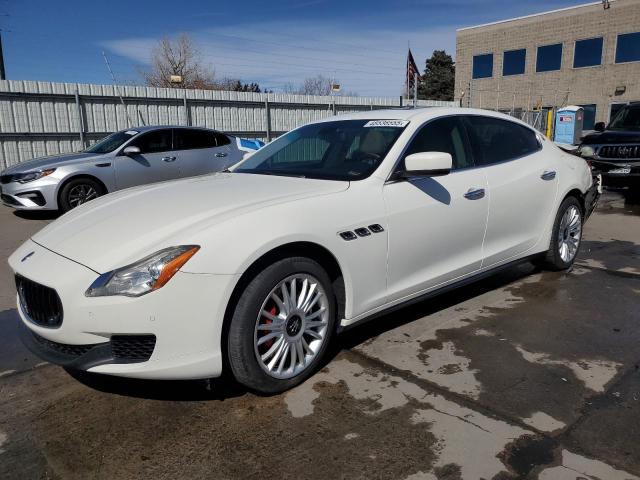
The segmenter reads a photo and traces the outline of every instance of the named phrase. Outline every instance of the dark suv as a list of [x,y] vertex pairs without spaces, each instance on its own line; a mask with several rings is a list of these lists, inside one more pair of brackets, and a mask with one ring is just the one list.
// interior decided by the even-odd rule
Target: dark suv
[[581,156],[590,160],[595,173],[602,174],[604,186],[628,186],[636,189],[640,188],[640,102],[632,102],[620,109],[607,127],[602,121],[595,125],[595,132],[584,137],[578,151]]

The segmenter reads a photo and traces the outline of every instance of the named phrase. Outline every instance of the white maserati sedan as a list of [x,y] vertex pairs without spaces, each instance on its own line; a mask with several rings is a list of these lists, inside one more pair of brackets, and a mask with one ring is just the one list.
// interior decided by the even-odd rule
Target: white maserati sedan
[[217,377],[225,370],[252,390],[270,393],[286,390],[310,376],[319,365],[335,333],[388,310],[475,280],[516,262],[534,260],[554,269],[570,268],[580,247],[583,223],[598,198],[589,166],[583,159],[563,152],[528,125],[498,113],[468,109],[433,108],[429,109],[370,111],[325,119],[290,131],[225,172],[118,191],[76,208],[34,235],[8,259],[15,275],[24,343],[43,359],[73,369],[120,376],[156,379],[191,379]]

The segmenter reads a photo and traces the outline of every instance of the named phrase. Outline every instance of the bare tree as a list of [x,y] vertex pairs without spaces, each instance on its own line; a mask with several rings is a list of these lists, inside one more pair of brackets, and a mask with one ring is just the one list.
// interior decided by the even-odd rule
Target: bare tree
[[[148,70],[141,73],[148,86],[202,89],[216,89],[215,76],[214,71],[202,65],[200,53],[189,36],[182,33],[175,41],[167,37],[163,37],[152,53],[152,67]],[[181,78],[180,82],[171,82],[172,75]]]
[[315,76],[306,78],[301,85],[295,85],[290,82],[284,85],[283,90],[286,93],[304,95],[330,95],[331,93],[332,83],[340,83],[336,81],[319,74]]

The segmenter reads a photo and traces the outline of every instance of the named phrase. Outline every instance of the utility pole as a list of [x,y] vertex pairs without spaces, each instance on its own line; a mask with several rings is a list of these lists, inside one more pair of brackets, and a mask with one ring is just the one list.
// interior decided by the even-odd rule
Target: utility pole
[[128,122],[128,128],[134,126],[132,122],[128,112],[122,96],[120,92],[120,88],[116,81],[116,79],[106,55],[106,53],[102,50],[102,55],[106,64],[108,70],[110,74],[116,90],[117,95],[118,95]]
[[4,57],[2,47],[2,38],[1,36],[2,30],[0,30],[0,80],[5,80],[6,78],[5,72]]

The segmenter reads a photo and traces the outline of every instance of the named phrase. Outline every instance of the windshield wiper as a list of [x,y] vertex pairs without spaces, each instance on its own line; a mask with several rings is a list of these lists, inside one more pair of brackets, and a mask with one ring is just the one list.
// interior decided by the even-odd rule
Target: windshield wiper
[[308,178],[302,174],[291,173],[272,171],[249,170],[248,170],[243,171],[239,171],[239,173],[245,173],[265,175],[276,176],[281,176],[299,178]]

